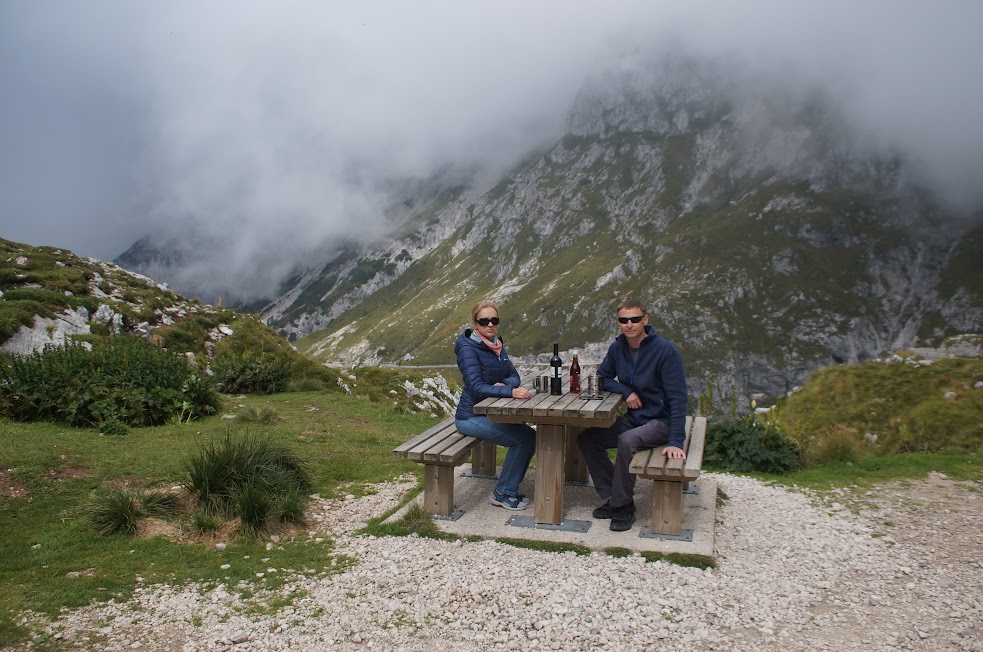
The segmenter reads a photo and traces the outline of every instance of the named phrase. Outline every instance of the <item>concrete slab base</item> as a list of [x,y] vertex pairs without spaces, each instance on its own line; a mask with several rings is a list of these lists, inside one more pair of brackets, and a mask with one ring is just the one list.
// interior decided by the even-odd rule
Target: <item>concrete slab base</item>
[[[467,477],[462,469],[455,476],[455,509],[464,512],[457,520],[434,520],[441,530],[464,537],[498,538],[503,537],[578,544],[599,551],[612,547],[622,547],[634,552],[675,552],[713,556],[717,490],[715,480],[701,477],[696,483],[699,487],[699,493],[683,493],[682,528],[692,531],[692,541],[656,538],[640,535],[649,529],[652,509],[652,482],[642,479],[637,482],[635,491],[636,521],[630,531],[612,532],[609,528],[610,521],[593,519],[591,513],[601,502],[592,486],[566,485],[564,491],[564,520],[587,521],[589,525],[586,530],[513,526],[508,523],[513,516],[533,516],[532,506],[523,511],[512,511],[490,504],[490,497],[497,480],[487,478]],[[533,495],[535,468],[530,468],[520,488],[521,493]],[[409,504],[386,520],[399,520]],[[415,502],[423,505],[422,493]]]

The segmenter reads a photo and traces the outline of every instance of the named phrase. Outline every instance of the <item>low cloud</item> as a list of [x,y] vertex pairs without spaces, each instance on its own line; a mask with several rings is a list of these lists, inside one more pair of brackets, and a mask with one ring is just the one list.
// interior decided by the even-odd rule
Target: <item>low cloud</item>
[[760,77],[788,80],[792,88],[821,89],[839,102],[852,125],[886,150],[906,155],[941,195],[970,209],[983,199],[983,136],[975,126],[983,110],[979,40],[973,30],[983,22],[983,6],[974,0],[781,2],[773,0],[686,2],[628,0],[603,7],[591,2],[325,3],[312,0],[138,3],[110,0],[66,4],[52,0],[0,4],[0,237],[68,247],[80,254],[112,259],[149,231],[215,240],[214,255],[186,272],[259,295],[268,291],[323,243],[377,237],[385,231],[380,182],[427,174],[449,165],[503,169],[529,150],[561,134],[566,114],[585,77],[625,60],[644,61],[656,51],[739,63]]

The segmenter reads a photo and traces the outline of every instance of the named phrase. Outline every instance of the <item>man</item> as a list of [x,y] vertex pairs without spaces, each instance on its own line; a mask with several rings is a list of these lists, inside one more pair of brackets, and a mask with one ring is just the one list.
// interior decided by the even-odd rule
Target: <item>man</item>
[[[578,437],[578,443],[583,453],[597,492],[606,503],[593,511],[593,518],[611,520],[610,529],[614,531],[630,530],[635,520],[634,490],[635,476],[629,472],[630,460],[638,450],[665,445],[664,454],[670,458],[684,458],[685,424],[687,405],[687,389],[681,356],[673,344],[657,334],[649,322],[646,308],[640,301],[626,300],[618,307],[616,313],[621,333],[610,346],[597,372],[604,390],[622,394],[628,407],[627,413],[619,418],[610,428],[587,428]],[[618,448],[613,465],[607,452],[611,448]]]

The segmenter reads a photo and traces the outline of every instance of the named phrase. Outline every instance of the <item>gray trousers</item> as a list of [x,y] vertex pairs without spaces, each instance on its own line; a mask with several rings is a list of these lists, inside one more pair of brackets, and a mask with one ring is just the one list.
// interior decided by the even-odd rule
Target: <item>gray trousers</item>
[[[605,428],[595,427],[584,430],[578,436],[578,444],[583,454],[596,490],[600,498],[609,502],[611,507],[619,507],[633,502],[634,489],[636,477],[628,471],[633,455],[640,450],[654,448],[668,443],[669,425],[656,419],[636,428],[628,422],[626,416],[621,416],[612,426]],[[617,454],[613,464],[609,458],[607,450],[612,448],[617,448]]]

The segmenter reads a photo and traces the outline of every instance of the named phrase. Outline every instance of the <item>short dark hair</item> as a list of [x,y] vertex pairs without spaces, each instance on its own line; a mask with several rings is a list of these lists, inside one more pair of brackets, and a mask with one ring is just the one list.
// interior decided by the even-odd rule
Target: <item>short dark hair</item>
[[626,299],[618,306],[616,310],[616,314],[622,310],[631,309],[637,309],[641,310],[644,315],[647,315],[647,310],[644,304],[640,301],[632,299]]

